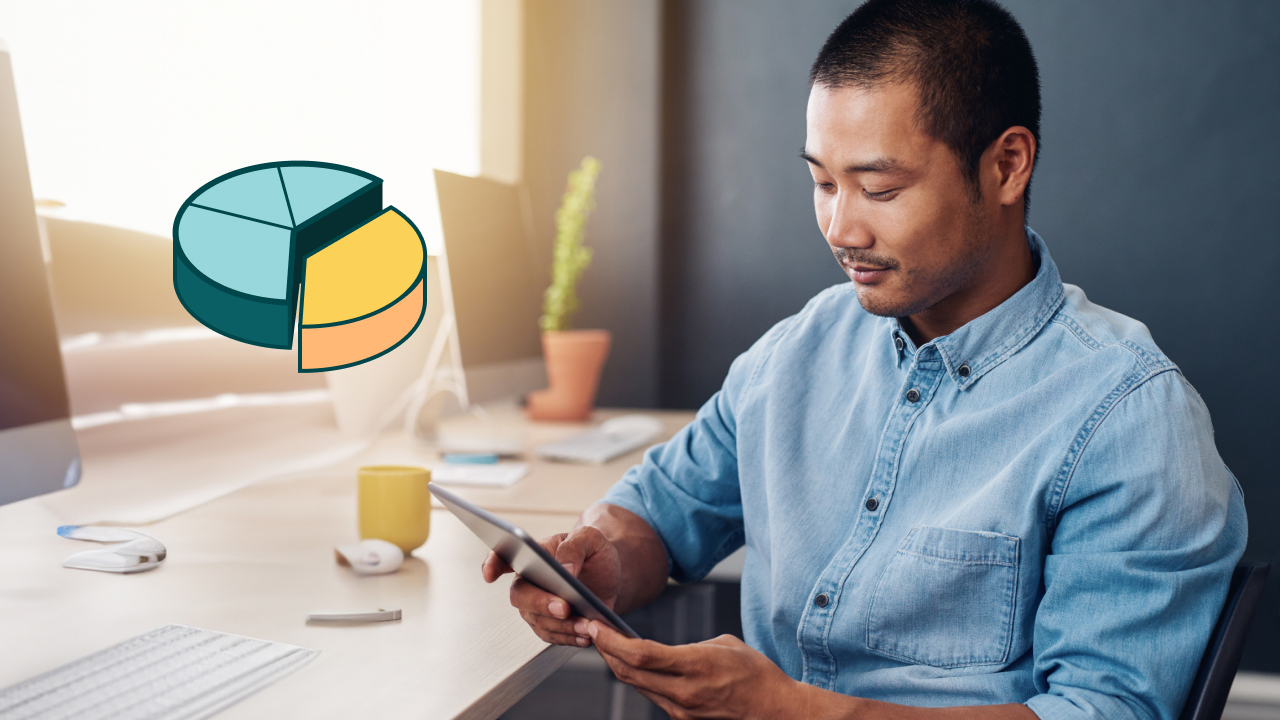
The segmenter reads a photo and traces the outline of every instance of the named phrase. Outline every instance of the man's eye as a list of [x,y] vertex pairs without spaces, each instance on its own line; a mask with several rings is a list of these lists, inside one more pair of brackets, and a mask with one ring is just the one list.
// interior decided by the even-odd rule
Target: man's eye
[[864,189],[864,194],[868,199],[880,201],[885,201],[891,199],[896,194],[897,190],[893,189],[877,192],[873,192]]
[[825,193],[829,193],[834,192],[835,186],[833,183],[827,183],[819,182],[815,181],[815,187]]

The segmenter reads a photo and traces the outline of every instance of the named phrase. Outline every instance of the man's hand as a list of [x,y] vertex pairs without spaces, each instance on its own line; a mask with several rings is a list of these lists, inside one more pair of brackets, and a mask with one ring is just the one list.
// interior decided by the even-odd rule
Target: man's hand
[[587,627],[598,651],[619,679],[627,682],[676,720],[719,718],[822,720],[829,718],[858,718],[862,720],[1039,720],[1027,706],[1019,704],[933,708],[913,707],[842,695],[791,679],[764,655],[728,634],[705,642],[673,647],[647,640],[629,639],[598,621],[591,621]]
[[669,646],[647,640],[629,639],[598,621],[590,621],[588,629],[597,649],[619,679],[633,686],[676,720],[696,718],[808,718],[809,691],[814,688],[795,681],[764,655],[732,636],[726,635],[704,642],[680,646]]
[[[582,526],[569,533],[561,533],[541,540],[540,544],[612,609],[617,601],[621,579],[621,566],[618,550],[596,527]],[[572,610],[567,601],[543,590],[517,576],[511,587],[510,601],[537,635],[546,642],[583,647],[592,644],[587,629],[587,621],[581,617],[571,617]],[[496,553],[490,552],[482,565],[482,573],[486,582],[491,583],[512,570]]]

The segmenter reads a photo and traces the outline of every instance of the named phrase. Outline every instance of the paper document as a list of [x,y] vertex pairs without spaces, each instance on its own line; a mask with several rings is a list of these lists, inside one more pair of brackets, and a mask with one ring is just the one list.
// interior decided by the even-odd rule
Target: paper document
[[494,464],[477,465],[473,464],[431,464],[431,481],[445,484],[496,487],[509,487],[528,473],[529,467],[527,463],[502,462]]

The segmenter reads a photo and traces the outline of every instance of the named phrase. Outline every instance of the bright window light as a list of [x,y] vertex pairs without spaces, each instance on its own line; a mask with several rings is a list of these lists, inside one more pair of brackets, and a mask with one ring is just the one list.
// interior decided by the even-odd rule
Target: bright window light
[[171,237],[173,219],[183,200],[205,182],[242,166],[277,160],[317,160],[353,166],[384,178],[384,200],[414,219],[434,254],[440,246],[432,167],[475,176],[479,171],[480,0],[367,0],[359,3],[316,0],[121,1],[108,3],[0,0],[0,35],[10,48],[35,197],[66,203],[57,216],[106,224]]

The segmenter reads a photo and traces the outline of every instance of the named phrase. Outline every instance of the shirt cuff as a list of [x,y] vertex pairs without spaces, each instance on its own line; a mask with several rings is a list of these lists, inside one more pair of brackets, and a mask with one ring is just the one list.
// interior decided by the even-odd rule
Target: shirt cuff
[[611,489],[599,502],[614,505],[634,513],[650,526],[659,537],[667,559],[667,574],[670,578],[674,565],[671,553],[647,510],[642,499],[634,487],[627,483],[621,481]]
[[1117,697],[1091,692],[1076,691],[1072,694],[1089,695],[1088,701],[1083,698],[1070,699],[1062,695],[1046,694],[1037,695],[1027,700],[1024,704],[1042,720],[1150,720],[1144,715],[1140,715],[1131,707]]

